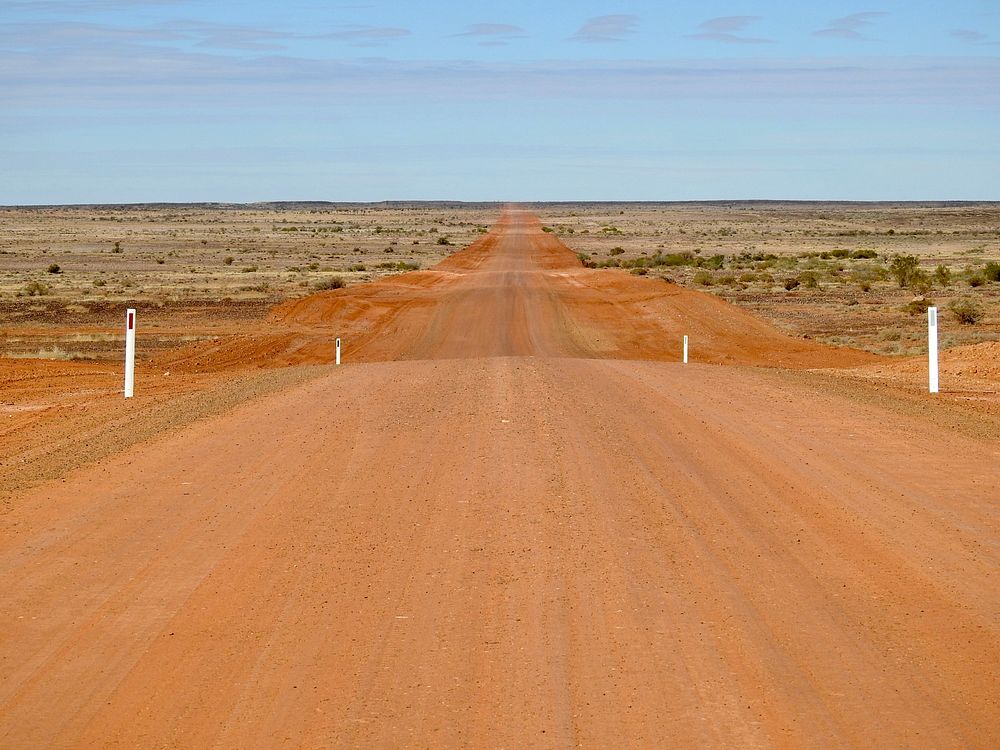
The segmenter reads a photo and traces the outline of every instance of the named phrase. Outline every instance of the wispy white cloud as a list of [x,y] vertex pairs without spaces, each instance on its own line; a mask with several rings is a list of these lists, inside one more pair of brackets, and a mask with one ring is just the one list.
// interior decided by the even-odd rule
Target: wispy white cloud
[[[155,45],[171,48],[189,47],[250,52],[278,52],[286,50],[293,41],[342,41],[357,47],[372,47],[409,36],[411,31],[403,28],[368,26],[343,26],[321,33],[302,33],[247,26],[221,24],[198,21],[171,21],[143,27],[123,27],[75,21],[35,21],[0,26],[0,54],[4,50],[50,50],[65,59],[88,55],[102,47],[109,56],[120,55],[126,60],[142,57],[144,47],[150,54]],[[121,47],[135,44],[135,49]]]
[[700,24],[698,33],[687,35],[687,38],[703,41],[710,41],[731,44],[764,44],[773,43],[773,39],[743,36],[737,33],[743,31],[752,24],[760,20],[760,16],[727,16],[710,19]]
[[574,41],[589,43],[602,43],[623,41],[627,36],[635,33],[639,20],[637,16],[625,14],[608,15],[591,18],[576,31],[570,39]]
[[24,0],[16,0],[2,3],[4,9],[10,12],[24,12],[50,14],[65,14],[96,13],[154,6],[178,6],[189,4],[191,0]]
[[456,37],[463,37],[477,39],[480,46],[489,47],[495,47],[506,46],[510,41],[525,38],[526,34],[523,28],[516,25],[500,23],[479,23],[470,25],[464,32],[452,35]]
[[331,32],[312,35],[302,38],[339,40],[350,42],[355,46],[366,47],[381,46],[388,42],[410,36],[412,32],[408,29],[399,27],[390,27],[359,25],[354,25],[340,28]]
[[871,11],[858,13],[835,19],[826,27],[812,32],[813,36],[829,38],[852,40],[869,40],[863,31],[877,20],[888,15],[886,12]]
[[529,98],[589,100],[794,100],[964,102],[1000,106],[1000,61],[995,58],[862,58],[761,60],[585,61],[541,61],[519,64],[478,64],[465,61],[403,61],[372,58],[348,60],[318,59],[278,54],[249,56],[185,49],[126,38],[109,42],[107,37],[89,37],[88,43],[74,43],[72,57],[54,54],[52,49],[13,49],[0,32],[0,99],[18,108],[81,106],[131,110],[144,107],[158,111],[163,100],[195,109],[205,102],[217,107],[257,106],[264,100],[272,106],[342,99],[364,94],[367,99],[397,102],[408,97],[446,96],[454,100]]
[[949,34],[955,38],[972,45],[991,46],[1000,46],[1000,42],[996,41],[994,38],[987,34],[979,31],[966,29],[956,29]]

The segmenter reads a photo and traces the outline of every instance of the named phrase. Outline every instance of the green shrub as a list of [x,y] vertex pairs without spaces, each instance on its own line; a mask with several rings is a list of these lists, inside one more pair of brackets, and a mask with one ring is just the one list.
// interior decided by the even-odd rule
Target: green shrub
[[931,280],[929,275],[921,269],[917,269],[911,276],[909,283],[914,292],[920,295],[925,295],[931,290]]
[[61,274],[61,269],[59,265],[55,263],[51,263],[47,268],[47,272],[51,274]]
[[49,293],[49,289],[47,286],[36,280],[37,281],[32,281],[25,285],[23,291],[29,296],[44,296]]
[[797,278],[791,277],[785,280],[783,285],[785,289],[789,291],[793,290],[799,286],[801,282]]
[[442,236],[437,239],[436,243],[437,245],[448,246],[453,245],[447,236]]
[[982,318],[984,314],[984,308],[975,300],[967,297],[953,300],[949,303],[948,308],[951,312],[961,324],[969,325],[973,325],[979,322]]
[[943,264],[939,264],[936,268],[933,275],[935,281],[939,286],[944,287],[950,286],[952,279],[952,273],[949,267]]
[[799,275],[799,280],[805,288],[815,289],[819,287],[818,279],[816,274],[810,271],[806,271]]
[[896,255],[892,257],[889,266],[890,272],[901,288],[905,288],[909,286],[913,280],[915,275],[919,270],[919,260],[916,256],[910,255]]
[[986,280],[992,282],[1000,282],[1000,263],[996,262],[991,262],[986,264],[983,271],[983,275]]
[[621,247],[615,247],[610,250],[608,254],[611,256],[621,255],[626,251]]
[[983,276],[976,274],[972,274],[968,279],[968,283],[970,287],[976,288],[985,285],[985,280]]
[[710,286],[715,282],[712,274],[706,271],[698,271],[692,278],[693,283],[704,286]]
[[874,250],[870,249],[859,249],[849,254],[852,259],[874,259],[878,257],[878,253]]
[[330,278],[324,279],[317,282],[313,285],[315,289],[322,291],[325,290],[332,290],[344,288],[346,285],[345,281],[340,276],[335,276]]
[[926,313],[927,308],[933,305],[933,301],[927,298],[921,297],[910,301],[910,302],[903,306],[903,310],[911,315]]

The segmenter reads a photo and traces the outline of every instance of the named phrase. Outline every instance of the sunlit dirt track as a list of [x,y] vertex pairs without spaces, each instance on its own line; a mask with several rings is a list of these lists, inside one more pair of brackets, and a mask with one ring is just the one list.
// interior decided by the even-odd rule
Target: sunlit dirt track
[[[489,237],[430,271],[285,304],[265,331],[171,355],[172,367],[220,367],[242,357],[263,362],[329,361],[331,332],[346,332],[347,363],[304,385],[261,398],[24,493],[0,520],[0,748],[549,747],[1000,747],[999,445],[934,430],[920,415],[905,416],[827,392],[806,378],[746,365],[831,366],[863,363],[867,356],[793,340],[713,298],[622,274],[595,276],[528,214],[509,210]],[[677,362],[683,332],[692,333],[694,363]]]

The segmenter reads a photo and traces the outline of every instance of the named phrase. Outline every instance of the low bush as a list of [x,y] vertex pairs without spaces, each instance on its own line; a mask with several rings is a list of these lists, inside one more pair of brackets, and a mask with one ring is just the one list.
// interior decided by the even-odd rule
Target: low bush
[[712,274],[706,271],[698,271],[692,278],[693,283],[704,286],[709,286],[713,285],[714,281]]
[[608,254],[611,256],[621,255],[626,251],[621,247],[615,247],[610,250]]
[[920,297],[912,300],[902,307],[903,310],[911,315],[914,315],[926,313],[928,307],[933,306],[933,301],[928,298]]
[[786,290],[790,291],[795,289],[800,286],[800,282],[797,278],[791,277],[784,281],[783,285]]
[[996,262],[991,262],[986,264],[983,271],[983,275],[986,280],[992,282],[1000,282],[1000,263]]
[[38,281],[32,281],[25,285],[23,292],[29,296],[46,296],[49,292],[49,288],[45,285]]
[[57,263],[52,263],[47,267],[47,272],[51,274],[59,274],[62,272],[60,267]]
[[909,286],[915,275],[919,270],[919,260],[916,256],[910,255],[896,255],[891,258],[889,269],[901,289]]
[[327,290],[333,290],[343,288],[347,285],[345,282],[340,276],[335,276],[330,278],[320,280],[313,285],[315,289],[322,291]]
[[944,287],[950,286],[952,279],[952,273],[949,267],[943,264],[939,264],[935,270],[933,276],[934,280],[939,286]]
[[859,249],[849,254],[851,259],[874,259],[878,257],[878,253],[874,250],[870,249]]
[[949,310],[961,324],[968,325],[973,325],[979,322],[984,315],[984,309],[976,300],[969,298],[960,298],[951,301],[948,306]]

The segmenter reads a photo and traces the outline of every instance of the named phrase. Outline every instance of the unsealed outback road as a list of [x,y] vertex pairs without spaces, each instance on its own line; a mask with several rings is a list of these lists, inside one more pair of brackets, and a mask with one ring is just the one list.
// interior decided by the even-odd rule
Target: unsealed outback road
[[[646,333],[631,341],[632,357],[609,345],[650,322],[630,318],[625,304],[586,317],[588,272],[529,216],[509,211],[485,243],[417,278],[415,297],[388,315],[379,307],[378,334],[352,351],[348,363],[296,388],[248,403],[21,494],[0,523],[0,748],[552,747],[807,748],[1000,748],[997,444],[936,431],[922,420],[825,392],[806,376],[752,367],[677,363],[642,354]],[[721,353],[728,344],[713,333],[711,308],[685,321]],[[752,347],[750,328],[728,332],[734,353]]]

